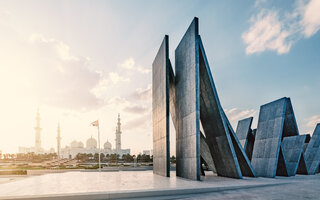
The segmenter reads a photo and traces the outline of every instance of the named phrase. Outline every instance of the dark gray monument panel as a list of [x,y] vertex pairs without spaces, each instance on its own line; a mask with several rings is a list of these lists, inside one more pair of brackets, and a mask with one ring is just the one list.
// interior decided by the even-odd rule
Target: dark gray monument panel
[[286,158],[281,147],[280,145],[280,147],[279,155],[278,159],[276,171],[276,175],[279,176],[288,176],[288,171],[286,162]]
[[242,174],[242,175],[247,176],[254,177],[256,176],[250,161],[244,150],[241,145],[231,125],[224,112],[223,111],[224,118],[228,126],[228,128],[232,141],[235,152],[239,163]]
[[251,126],[253,118],[254,117],[248,117],[250,118],[243,119],[238,121],[237,129],[236,130],[236,134],[243,148],[246,149],[248,138],[249,134],[251,134]]
[[201,52],[200,61],[200,114],[202,125],[206,135],[207,142],[211,152],[214,162],[216,169],[218,175],[222,176],[238,178],[242,177],[241,171],[237,160],[235,152],[232,146],[232,142],[229,133],[228,135],[227,125],[224,121],[218,97],[217,97],[213,81],[211,77],[210,78],[211,74],[208,70],[205,63],[205,59],[203,57],[203,52]]
[[305,160],[304,154],[302,151],[301,157],[299,162],[298,167],[296,174],[301,174],[306,175],[310,174],[308,172],[307,166]]
[[237,129],[236,134],[241,144],[244,149],[247,156],[248,156],[249,160],[251,160],[252,156],[253,147],[255,139],[255,132],[256,130],[253,131],[251,128],[252,120],[253,122],[253,117],[251,117],[241,120],[238,121]]
[[200,180],[200,124],[199,87],[199,73],[198,48],[196,44],[196,39],[198,35],[198,19],[194,17],[194,19],[183,37],[175,51],[175,71],[176,75],[175,80],[175,99],[177,127],[176,132],[176,155],[177,159],[176,168],[176,174],[181,177],[196,180]]
[[285,115],[284,128],[282,137],[295,136],[299,135],[299,133],[295,117],[293,110],[292,104],[290,98],[287,98],[286,108]]
[[200,135],[200,154],[204,161],[207,163],[209,170],[214,171],[212,172],[216,173],[216,169],[215,168],[213,159],[211,154],[210,149],[206,141],[206,139],[202,133]]
[[317,173],[319,169],[320,157],[320,123],[318,123],[308,144],[305,153],[305,157],[306,163],[308,170],[309,174],[313,174]]
[[259,116],[258,124],[253,151],[252,158],[252,165],[255,171],[257,176],[270,177],[275,177],[277,170],[278,161],[280,149],[280,145],[283,131],[283,126],[284,122],[287,98],[283,98],[261,106]]
[[163,41],[152,65],[152,108],[153,130],[153,172],[160,175],[165,176],[170,176],[170,165],[169,124],[169,63],[168,36],[165,36]]
[[[199,50],[200,82],[200,117],[206,136],[206,140],[211,152],[216,170],[218,175],[236,178],[241,178],[242,176],[241,170],[245,175],[254,176],[254,173],[250,163],[233,130],[221,106],[213,80],[210,69],[201,40],[200,35],[198,38],[199,47],[200,51]],[[237,157],[237,156],[239,156],[239,161]]]
[[[172,118],[175,129],[177,129],[178,125],[177,124],[175,106],[175,78],[174,73],[170,62],[169,71],[170,89],[170,110],[170,114]],[[210,170],[216,173],[216,172],[213,160],[208,146],[202,133],[200,133],[201,137],[200,138],[200,155],[207,164]]]
[[303,147],[306,139],[306,135],[300,135],[296,136],[284,137],[283,142],[282,140],[281,147],[283,152],[285,156],[286,161],[285,161],[288,174],[288,176],[294,176],[296,173],[298,169],[299,164],[301,159],[304,159],[302,155],[303,153]]

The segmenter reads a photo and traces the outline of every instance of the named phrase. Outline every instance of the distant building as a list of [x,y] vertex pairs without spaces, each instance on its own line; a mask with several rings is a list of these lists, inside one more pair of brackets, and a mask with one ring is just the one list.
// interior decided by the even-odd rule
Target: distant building
[[147,155],[151,155],[151,151],[149,150],[143,150],[143,154]]
[[[99,151],[97,140],[91,136],[86,142],[86,148],[80,140],[79,142],[74,140],[70,144],[70,146],[66,146],[66,147],[61,149],[61,157],[64,158],[75,158],[78,153],[82,153],[91,154],[99,153]],[[126,154],[130,154],[130,149],[121,149],[121,133],[122,135],[121,129],[120,114],[118,114],[118,118],[116,130],[115,149],[112,149],[112,145],[108,140],[104,143],[103,147],[100,151],[102,153],[106,155],[109,154],[117,154],[121,157]]]
[[130,154],[130,149],[121,149],[121,129],[120,114],[118,114],[118,118],[116,130],[115,136],[116,134],[116,141],[115,139],[116,144],[115,153],[119,154],[121,156],[126,154]]
[[61,157],[60,153],[61,149],[61,142],[60,127],[60,123],[58,123],[57,132],[57,155],[59,159]]
[[21,153],[30,153],[32,152],[38,154],[50,153],[54,153],[54,149],[52,147],[50,150],[46,150],[42,148],[41,141],[41,132],[42,128],[40,126],[40,115],[39,108],[37,109],[36,118],[36,125],[34,129],[35,129],[35,146],[33,147],[18,147],[18,152]]

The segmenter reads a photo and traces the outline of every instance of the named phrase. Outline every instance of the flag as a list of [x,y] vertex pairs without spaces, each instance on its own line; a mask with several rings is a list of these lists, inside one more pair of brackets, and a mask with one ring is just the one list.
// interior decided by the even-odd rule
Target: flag
[[99,126],[99,121],[97,120],[93,122],[90,124],[93,126]]

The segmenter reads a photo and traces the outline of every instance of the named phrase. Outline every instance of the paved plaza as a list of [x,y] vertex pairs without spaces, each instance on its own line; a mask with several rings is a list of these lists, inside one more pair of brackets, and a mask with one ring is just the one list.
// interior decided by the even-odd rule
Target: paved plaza
[[171,172],[171,178],[154,175],[152,171],[120,171],[118,172],[71,172],[52,174],[47,174],[39,176],[32,176],[22,179],[10,182],[0,184],[0,199],[29,199],[27,198],[50,199],[88,199],[134,198],[142,198],[147,199],[151,198],[166,199],[197,199],[232,198],[243,199],[251,198],[270,199],[266,198],[273,195],[277,199],[281,199],[287,195],[298,198],[301,197],[309,197],[313,200],[320,196],[319,188],[320,184],[320,174],[310,176],[298,175],[294,177],[258,178],[253,178],[235,179],[210,175],[202,177],[202,181],[194,181],[175,177],[175,172]]

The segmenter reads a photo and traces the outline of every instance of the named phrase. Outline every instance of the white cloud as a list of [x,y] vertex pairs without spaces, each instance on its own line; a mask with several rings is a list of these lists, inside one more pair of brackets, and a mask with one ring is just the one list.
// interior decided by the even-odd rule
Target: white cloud
[[320,117],[319,115],[315,115],[309,118],[305,119],[306,123],[305,128],[304,127],[305,132],[312,135],[315,128],[318,122],[319,124],[320,122]]
[[151,72],[151,70],[149,69],[144,68],[138,65],[136,65],[135,60],[131,57],[127,59],[124,62],[119,65],[121,67],[125,69],[130,70],[136,71],[141,73],[146,74]]
[[275,51],[279,54],[288,53],[293,44],[303,36],[310,37],[316,33],[320,28],[320,0],[300,1],[298,0],[295,4],[294,8],[292,11],[285,13],[272,9],[259,8],[267,2],[261,1],[256,1],[255,7],[258,7],[259,13],[251,17],[250,21],[251,25],[249,29],[242,34],[242,38],[246,45],[246,54],[252,54],[262,52],[268,50]]
[[[90,69],[90,62],[88,58],[81,56],[77,56],[72,53],[70,47],[65,43],[53,38],[48,38],[40,34],[33,34],[29,39],[29,43],[26,44],[29,50],[28,54],[30,58],[28,60],[26,65],[31,66],[30,71],[30,78],[32,85],[31,90],[41,103],[53,106],[70,109],[81,110],[86,110],[98,107],[102,105],[103,101],[95,96],[92,92],[92,90],[100,81],[102,77],[99,73]],[[24,68],[24,65],[19,67]]]
[[277,13],[273,11],[267,11],[263,10],[255,17],[250,20],[254,23],[247,32],[242,35],[243,40],[247,44],[246,53],[249,54],[260,52],[267,50],[276,50],[280,54],[287,53],[290,49],[292,43],[287,41],[287,37],[289,36],[289,32],[283,29],[282,25],[280,21]]
[[302,19],[300,23],[304,28],[303,32],[306,37],[309,37],[315,34],[320,28],[320,1],[318,0],[310,0],[309,3],[302,7]]
[[233,108],[231,109],[226,109],[224,110],[228,118],[234,129],[235,129],[238,122],[240,120],[250,117],[256,117],[256,115],[258,112],[257,110],[251,109],[243,109]]
[[53,38],[45,38],[43,35],[39,34],[32,34],[30,37],[29,41],[34,44],[41,45],[45,46],[46,45],[50,48],[63,60],[76,60],[74,61],[80,60],[75,56],[73,56],[70,51],[70,47],[66,44],[61,41],[57,40]]
[[108,75],[108,76],[110,80],[113,84],[117,84],[119,82],[129,82],[130,80],[130,79],[119,75],[118,73],[114,72],[110,72]]
[[125,123],[124,122],[123,129],[130,130],[135,130],[139,129],[146,130],[151,130],[152,126],[152,119],[151,112],[147,112],[147,113],[139,117],[135,117],[135,118]]
[[112,72],[108,73],[107,77],[103,77],[103,74],[100,72],[98,72],[101,76],[102,77],[97,85],[91,90],[98,98],[102,98],[105,93],[112,87],[119,83],[124,82],[130,82],[130,79],[126,77],[120,75],[116,72]]
[[150,84],[145,88],[137,88],[131,95],[132,98],[136,100],[146,101],[150,101],[151,103],[152,95],[152,85]]
[[148,107],[147,107],[143,105],[129,105],[131,106],[127,106],[122,110],[125,112],[136,114],[142,114],[148,111],[152,112],[151,111]]

